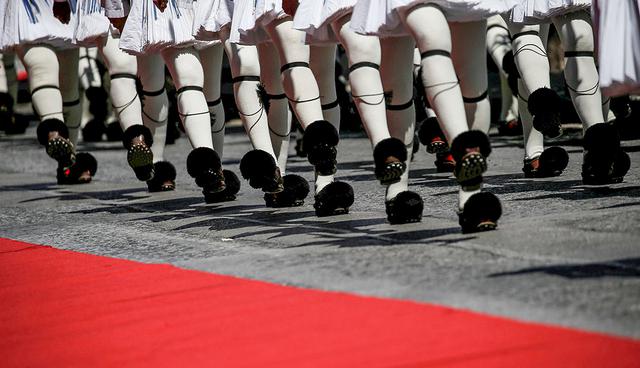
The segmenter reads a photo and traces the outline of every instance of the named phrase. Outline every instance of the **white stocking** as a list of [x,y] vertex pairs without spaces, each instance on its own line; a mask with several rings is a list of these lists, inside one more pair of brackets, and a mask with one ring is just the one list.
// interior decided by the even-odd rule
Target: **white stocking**
[[280,64],[279,56],[272,43],[260,43],[258,47],[261,80],[265,88],[269,101],[268,122],[270,138],[274,153],[277,158],[277,162],[282,174],[284,175],[286,168],[291,127],[291,115],[288,105],[288,101],[284,92],[280,72]]
[[151,132],[153,136],[153,144],[151,148],[154,156],[154,162],[163,160],[164,150],[166,143],[166,136],[168,113],[168,99],[164,85],[165,79],[164,63],[161,57],[157,55],[150,54],[137,57],[138,70],[142,88],[142,112],[141,121]]
[[518,68],[521,77],[518,82],[519,108],[520,115],[523,126],[523,133],[525,149],[525,160],[537,158],[544,151],[544,136],[533,127],[533,118],[528,110],[527,103],[530,94],[537,89],[550,86],[549,67],[546,51],[546,43],[548,32],[548,25],[533,25],[529,26],[510,24],[509,28],[513,37],[512,42],[515,62]]
[[58,119],[64,122],[62,98],[59,86],[59,66],[57,56],[54,50],[50,46],[42,45],[24,45],[17,49],[18,54],[26,68],[29,76],[29,85],[32,95],[32,102],[35,110],[41,121],[52,118]]
[[380,75],[379,67],[381,60],[381,48],[379,39],[373,36],[361,35],[352,31],[350,27],[350,16],[345,16],[333,22],[332,26],[335,33],[344,47],[348,56],[350,69],[349,78],[352,96],[372,145],[374,147],[381,141],[390,137],[389,131],[386,119],[384,91]]
[[323,119],[319,90],[313,74],[309,67],[310,53],[309,45],[304,44],[304,32],[292,28],[293,23],[290,17],[271,22],[267,25],[266,29],[271,39],[279,52],[284,90],[297,117],[304,129],[312,123]]
[[195,49],[191,48],[170,48],[162,51],[162,56],[173,78],[176,88],[176,96],[178,104],[178,109],[188,137],[193,148],[205,147],[213,149],[209,112],[203,91],[204,77],[203,70]]
[[199,51],[200,59],[202,63],[204,75],[204,93],[209,110],[211,121],[211,130],[214,150],[223,158],[225,127],[226,118],[221,98],[221,74],[224,49],[222,42]]
[[82,107],[80,97],[80,88],[78,72],[79,54],[78,49],[69,49],[67,50],[61,50],[56,52],[58,56],[60,66],[59,70],[60,90],[63,102],[63,108],[64,120],[69,132],[69,139],[75,145],[77,145],[79,129],[81,124],[82,114]]
[[129,55],[118,48],[119,41],[110,35],[105,45],[100,48],[100,51],[111,78],[110,89],[110,97],[114,110],[120,121],[121,127],[124,130],[133,125],[143,125],[142,118],[141,102],[137,92],[136,83],[136,75],[138,71],[138,62],[135,56]]
[[506,74],[503,70],[502,65],[505,54],[512,50],[510,35],[505,21],[500,15],[496,15],[489,18],[487,21],[486,43],[487,51],[498,68],[500,77],[501,99],[501,111],[499,117],[501,121],[510,121],[518,118],[518,104],[517,97],[513,95],[509,86]]
[[459,134],[469,130],[461,92],[450,55],[451,51],[451,40],[449,28],[445,16],[438,7],[427,5],[419,5],[401,13],[402,19],[406,27],[415,39],[422,56],[422,77],[426,95],[431,106],[435,111],[450,144]]
[[239,114],[252,145],[254,149],[258,149],[269,153],[277,163],[277,158],[274,153],[269,134],[268,119],[267,113],[264,108],[258,94],[260,82],[260,68],[257,49],[255,46],[248,46],[232,43],[227,40],[225,42],[225,49],[231,66],[231,70],[234,81],[234,95]]
[[[381,43],[382,47],[381,75],[385,91],[390,96],[387,101],[386,114],[390,134],[404,143],[407,150],[407,157],[411,157],[413,146],[415,123],[415,110],[413,102],[413,56],[415,45],[414,40],[408,36],[403,38],[383,39]],[[411,160],[407,159],[406,163],[407,167],[399,182],[387,186],[386,201],[394,198],[401,192],[408,190],[408,180]]]
[[605,121],[602,108],[602,97],[599,85],[599,77],[594,58],[594,39],[590,16],[587,11],[577,11],[552,19],[565,49],[565,65],[564,74],[572,100],[585,130],[591,126]]
[[488,133],[490,126],[490,103],[488,97],[488,87],[486,57],[486,20],[471,22],[454,22],[450,23],[453,50],[452,55],[455,70],[460,80],[460,88],[462,92],[467,121],[470,129],[478,130]]

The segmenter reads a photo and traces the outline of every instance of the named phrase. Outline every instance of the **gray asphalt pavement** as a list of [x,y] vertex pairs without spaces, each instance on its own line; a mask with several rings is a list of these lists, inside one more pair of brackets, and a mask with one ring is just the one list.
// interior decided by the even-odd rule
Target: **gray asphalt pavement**
[[[146,262],[172,263],[181,267],[305,287],[436,303],[531,321],[544,322],[640,338],[640,141],[623,142],[632,159],[632,168],[623,183],[604,187],[583,186],[580,179],[581,149],[575,132],[558,142],[570,152],[570,166],[562,176],[551,179],[524,179],[522,173],[522,149],[520,139],[495,137],[486,187],[503,200],[504,212],[498,231],[469,235],[460,233],[455,212],[457,188],[449,175],[436,173],[432,157],[421,148],[412,166],[411,189],[421,194],[426,204],[422,223],[397,226],[387,225],[382,188],[374,179],[370,145],[362,136],[345,136],[340,144],[338,179],[352,183],[357,200],[349,215],[316,219],[310,197],[302,207],[278,210],[265,208],[261,193],[244,183],[238,201],[219,205],[204,205],[200,192],[186,173],[185,161],[190,147],[185,137],[166,149],[166,156],[178,169],[178,189],[172,193],[148,194],[145,183],[137,182],[126,162],[126,153],[119,143],[82,144],[80,148],[95,154],[100,168],[93,184],[80,186],[56,186],[54,163],[38,145],[33,126],[25,136],[0,138],[0,236],[89,253]],[[250,146],[244,133],[229,133],[223,160],[226,167],[239,174],[238,163]],[[307,160],[295,157],[292,147],[289,172],[313,178]]]

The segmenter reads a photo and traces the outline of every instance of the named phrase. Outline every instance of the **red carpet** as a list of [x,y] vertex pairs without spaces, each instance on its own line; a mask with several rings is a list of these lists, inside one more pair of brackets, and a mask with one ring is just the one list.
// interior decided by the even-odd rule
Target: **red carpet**
[[0,366],[4,367],[193,366],[228,367],[433,367],[640,367],[640,342],[598,334],[521,322],[438,306],[301,289],[175,268],[168,265],[146,264],[54,249],[0,238]]

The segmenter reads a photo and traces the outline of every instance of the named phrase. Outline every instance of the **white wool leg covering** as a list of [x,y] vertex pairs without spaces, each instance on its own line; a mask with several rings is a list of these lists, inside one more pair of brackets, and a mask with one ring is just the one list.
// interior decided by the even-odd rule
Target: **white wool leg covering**
[[324,119],[328,121],[339,131],[340,129],[340,107],[338,103],[336,88],[335,66],[336,58],[336,45],[313,45],[310,49],[310,66],[313,72],[320,91],[320,98]]
[[244,127],[254,149],[258,149],[268,153],[277,161],[270,138],[268,123],[268,115],[259,96],[260,76],[260,67],[257,49],[255,46],[242,45],[233,43],[226,40],[224,44],[231,68],[233,79],[234,95],[237,108]]
[[564,74],[573,103],[582,122],[585,130],[594,125],[605,121],[602,108],[602,96],[599,84],[599,76],[594,57],[594,38],[590,15],[587,11],[576,11],[562,16],[553,18],[553,22],[563,43],[565,54],[565,65]]
[[445,16],[438,7],[427,4],[422,4],[402,12],[401,16],[405,26],[412,35],[420,49],[422,60],[422,78],[425,88],[425,92],[431,106],[435,111],[442,128],[450,143],[460,134],[468,130],[468,126],[461,91],[451,58],[451,40],[450,31]]
[[381,48],[378,37],[357,34],[350,29],[350,16],[345,16],[333,22],[332,27],[346,51],[349,61],[351,93],[366,131],[373,147],[383,140],[390,137],[385,110],[385,97],[379,69],[381,61]]
[[[404,143],[407,151],[407,158],[412,156],[415,122],[415,109],[413,101],[413,75],[412,71],[415,42],[411,37],[400,37],[381,40],[382,54],[381,67],[380,71],[384,89],[388,96],[386,107],[386,116],[388,123],[388,128],[391,136],[400,140]],[[386,192],[386,201],[394,198],[401,192],[408,190],[408,182],[411,160],[409,159],[405,162],[407,167],[399,182],[389,185]]]
[[502,68],[503,59],[505,55],[512,50],[510,34],[505,21],[500,15],[496,15],[489,18],[487,21],[486,43],[487,51],[498,68],[499,71],[501,92],[501,111],[499,117],[501,121],[509,121],[518,118],[518,104],[517,97],[513,95],[509,86],[506,75]]
[[452,57],[455,69],[459,79],[469,129],[479,130],[488,133],[490,126],[490,103],[488,97],[488,85],[486,55],[486,20],[470,22],[450,22],[452,41]]
[[75,145],[77,145],[79,129],[81,125],[82,115],[82,106],[80,96],[80,85],[78,73],[79,53],[79,49],[70,49],[66,50],[61,50],[57,51],[59,63],[59,70],[60,90],[63,102],[63,108],[64,120],[69,132],[69,139]]
[[41,121],[51,118],[58,119],[64,121],[62,98],[59,85],[59,66],[57,56],[53,48],[45,45],[24,45],[17,48],[17,52],[27,70],[29,77],[29,85],[32,96],[32,102],[36,113]]
[[211,122],[211,131],[214,149],[218,153],[220,157],[223,157],[225,128],[226,120],[223,104],[221,98],[221,77],[224,48],[223,43],[218,43],[214,45],[198,51],[201,59],[204,75],[204,93],[209,110]]
[[318,120],[323,120],[319,89],[313,73],[309,67],[310,49],[304,42],[304,31],[293,29],[291,17],[274,21],[267,25],[266,30],[277,49],[280,57],[281,67],[281,75],[285,92],[292,108],[303,128]]
[[165,88],[165,71],[163,59],[158,55],[150,54],[137,57],[137,62],[140,80],[142,87],[142,111],[140,120],[137,124],[143,123],[151,132],[153,136],[153,144],[151,148],[154,156],[154,162],[161,161],[164,159],[164,150],[166,143],[166,135],[169,103]]
[[170,48],[162,51],[162,56],[173,78],[176,88],[176,93],[179,112],[188,137],[193,148],[205,147],[213,149],[213,143],[211,134],[210,117],[208,108],[203,91],[204,77],[202,66],[198,57],[197,52],[194,48]]
[[272,43],[260,43],[258,47],[261,80],[265,89],[269,107],[268,112],[268,120],[269,134],[274,153],[277,158],[277,162],[282,174],[286,173],[291,126],[291,115],[289,108],[288,101],[284,92],[280,71],[280,58]]
[[142,117],[141,102],[137,92],[136,81],[136,76],[138,72],[138,61],[136,57],[126,53],[119,49],[119,40],[109,35],[106,44],[99,49],[108,71],[111,78],[109,94],[113,108],[119,119],[122,129],[124,130],[133,125],[139,125],[143,124]]
[[513,37],[512,43],[515,61],[521,77],[518,82],[519,112],[523,127],[523,135],[525,150],[525,160],[536,158],[544,151],[544,136],[533,127],[533,116],[529,113],[527,104],[530,93],[539,88],[551,86],[549,74],[550,70],[546,52],[546,43],[548,32],[548,26],[532,25],[528,26],[513,24],[509,24],[509,28]]

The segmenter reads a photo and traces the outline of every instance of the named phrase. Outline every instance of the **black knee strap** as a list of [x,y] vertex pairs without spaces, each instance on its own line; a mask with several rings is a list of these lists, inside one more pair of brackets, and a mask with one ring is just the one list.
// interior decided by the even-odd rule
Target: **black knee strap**
[[339,101],[336,99],[335,101],[325,104],[321,105],[322,110],[328,110],[336,107],[339,105]]
[[487,27],[487,33],[490,29],[495,28],[499,28],[503,29],[508,32],[509,32],[508,28],[503,26],[499,24],[492,24]]
[[518,33],[515,34],[511,36],[512,41],[522,36],[531,35],[539,36],[539,35],[538,31],[530,30],[532,31],[526,31]]
[[367,67],[379,70],[380,66],[379,65],[372,62],[358,62],[349,67],[349,73],[351,73],[356,70],[360,68]]
[[431,56],[437,56],[435,55],[442,56],[443,56],[451,58],[451,54],[449,51],[443,50],[430,50],[421,53],[421,59],[424,59]]
[[482,94],[476,97],[464,97],[463,95],[463,102],[466,103],[477,103],[485,99],[488,95],[488,90],[485,90]]
[[197,86],[185,86],[183,87],[182,87],[176,91],[176,95],[178,95],[184,92],[189,91],[196,91],[203,92],[203,87]]
[[566,58],[573,57],[594,57],[594,52],[592,51],[565,51],[564,53],[564,57]]
[[127,73],[115,73],[110,76],[111,80],[116,79],[126,78],[131,79],[137,80],[137,76],[133,74]]
[[31,95],[32,95],[38,91],[45,89],[54,89],[59,90],[61,89],[57,86],[53,85],[43,85],[35,88],[31,91]]
[[209,107],[213,107],[218,105],[223,101],[221,100],[223,99],[219,98],[213,101],[207,101],[208,108]]
[[69,101],[67,102],[63,102],[63,107],[69,107],[77,105],[81,104],[80,103],[80,99],[76,99],[76,100]]
[[232,82],[233,84],[244,81],[249,81],[260,82],[260,77],[258,76],[240,76],[232,78]]
[[286,99],[287,98],[286,94],[268,94],[267,92],[266,96],[269,100],[284,99]]
[[144,96],[149,96],[151,97],[158,96],[165,92],[165,87],[162,87],[162,88],[156,91],[148,91],[142,90],[141,94]]
[[289,69],[297,67],[301,67],[310,68],[309,63],[305,62],[291,62],[293,63],[288,63],[282,66],[280,70],[281,73]]
[[399,111],[407,109],[413,106],[414,101],[412,99],[407,102],[399,105],[386,104],[386,109],[392,111]]

